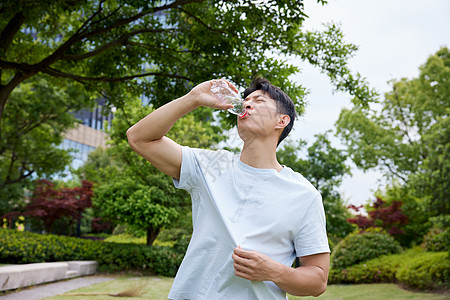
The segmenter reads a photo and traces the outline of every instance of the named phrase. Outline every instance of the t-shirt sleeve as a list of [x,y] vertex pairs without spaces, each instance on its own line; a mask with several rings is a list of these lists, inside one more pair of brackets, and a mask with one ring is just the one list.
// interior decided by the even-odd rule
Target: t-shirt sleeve
[[306,214],[304,219],[301,223],[300,228],[294,240],[294,244],[297,256],[298,257],[322,253],[330,253],[326,231],[326,223],[324,210],[321,196],[319,193],[312,202]]
[[191,148],[186,146],[182,146],[182,158],[180,174],[180,178],[178,179],[173,178],[173,181],[176,188],[183,189],[189,191],[198,186],[198,182],[200,175],[200,167],[195,155],[194,150]]

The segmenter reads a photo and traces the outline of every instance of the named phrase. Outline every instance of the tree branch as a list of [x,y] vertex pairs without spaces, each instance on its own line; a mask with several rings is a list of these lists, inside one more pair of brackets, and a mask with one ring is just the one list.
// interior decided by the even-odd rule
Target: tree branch
[[177,7],[175,8],[183,12],[189,16],[194,19],[198,22],[203,26],[209,30],[215,32],[223,34],[226,33],[225,31],[213,28],[209,26],[205,23],[198,17],[194,15],[190,12],[180,7]]
[[381,159],[383,160],[383,165],[388,168],[389,171],[395,176],[396,176],[405,182],[407,181],[405,177],[402,176],[399,172],[395,171],[385,159]]
[[6,186],[7,185],[17,183],[28,177],[29,177],[35,172],[34,170],[30,170],[26,168],[24,162],[22,165],[22,169],[28,172],[29,173],[22,172],[21,170],[19,178],[14,179],[10,179],[9,176],[10,174],[6,175],[8,176],[0,185],[0,189]]
[[119,5],[117,8],[107,15],[101,18],[100,19],[93,22],[90,24],[92,25],[100,23],[105,20],[111,17],[123,7],[123,5]]
[[[0,86],[0,124],[1,124],[5,106],[8,98],[13,89],[22,82],[28,78],[34,75],[36,72],[30,72],[26,74],[21,71],[17,71],[15,75],[6,85],[2,86]],[[0,140],[1,140],[2,134],[2,129],[0,125]]]
[[[33,121],[28,120],[27,122],[24,122],[21,126],[17,121],[15,125],[17,128],[14,133],[17,135],[16,140],[20,139],[21,136],[23,136],[41,125],[46,123],[50,125],[50,124],[46,122],[49,121],[57,119],[57,115],[46,115],[38,122],[33,124]],[[14,152],[14,145],[10,143],[5,143],[7,144],[2,144],[5,146],[0,147],[0,157],[6,150],[10,149]],[[16,116],[15,120],[19,121],[21,119]]]
[[[103,10],[103,6],[102,8],[103,3],[107,0],[103,0],[99,1],[99,2],[97,11],[92,14],[80,27],[75,33],[76,35],[81,33],[84,29],[92,20],[96,16]],[[120,6],[119,7],[120,9]]]
[[[28,133],[34,129],[42,125],[43,124],[47,124],[51,125],[48,121],[56,120],[58,116],[59,115],[52,114],[54,115],[47,114],[43,116],[42,116],[41,120],[36,123],[32,124],[34,123],[31,121],[26,122],[21,125],[23,126],[18,126],[17,131],[20,134],[18,135],[22,135],[22,136]],[[68,110],[67,108],[66,113]]]
[[165,29],[142,29],[138,30],[125,34],[114,40],[90,52],[74,55],[64,55],[60,58],[63,60],[70,60],[72,61],[85,59],[94,56],[107,50],[113,47],[124,43],[128,39],[133,36],[143,33],[153,33],[169,31],[176,31],[180,29],[176,28],[167,28]]
[[16,156],[15,145],[14,145],[11,156],[11,159],[9,167],[6,175],[5,182],[7,182],[11,180],[10,178],[14,165],[15,159],[16,161]]
[[150,72],[139,74],[132,75],[121,77],[107,77],[109,76],[93,77],[83,76],[72,74],[62,72],[53,68],[48,67],[40,71],[53,76],[67,78],[76,80],[81,82],[86,81],[109,82],[119,82],[147,76],[159,76],[173,78],[177,78],[181,79],[190,80],[190,78],[183,76],[173,74],[169,74],[160,72]]
[[11,62],[0,59],[0,69],[22,69],[23,66],[31,66],[27,64],[21,64],[13,62]]
[[188,64],[188,63],[177,57],[164,51],[164,50],[168,50],[177,53],[182,53],[195,52],[199,52],[197,51],[179,51],[172,49],[164,47],[154,47],[150,45],[138,43],[131,42],[127,42],[127,45],[138,47],[141,47],[150,51],[158,52],[168,56],[175,60],[184,64]]
[[12,180],[6,180],[0,184],[0,188],[2,188],[6,186],[7,185],[17,183],[28,177],[30,177],[34,172],[34,170],[27,170],[28,172],[27,174],[21,173],[20,177],[16,179]]
[[393,98],[395,99],[397,107],[399,108],[400,116],[401,117],[400,119],[401,123],[405,126],[405,129],[404,130],[400,128],[400,129],[407,137],[410,145],[413,145],[414,143],[412,139],[409,134],[408,127],[409,129],[409,125],[406,120],[407,118],[405,115],[403,108],[401,104],[397,93],[394,88],[395,93]]
[[184,50],[179,50],[168,47],[160,46],[162,47],[154,47],[154,45],[147,44],[143,43],[139,43],[131,42],[128,41],[127,44],[132,46],[141,47],[147,49],[151,51],[156,51],[167,50],[171,52],[180,53],[193,53],[197,54],[201,56],[200,51],[196,50],[188,50],[182,49]]
[[0,36],[0,46],[5,54],[12,41],[16,33],[17,33],[24,22],[25,18],[22,12],[17,12],[11,19],[5,27],[3,31]]
[[130,17],[117,20],[109,26],[90,31],[86,33],[80,34],[75,34],[71,36],[68,40],[59,47],[50,55],[37,64],[35,65],[40,69],[49,66],[62,57],[67,50],[73,45],[78,42],[89,37],[99,35],[112,30],[113,29],[130,23],[137,20],[142,17],[156,12],[166,10],[172,8],[176,8],[177,6],[195,2],[200,2],[203,0],[182,0],[178,1],[175,1],[169,4],[153,8]]

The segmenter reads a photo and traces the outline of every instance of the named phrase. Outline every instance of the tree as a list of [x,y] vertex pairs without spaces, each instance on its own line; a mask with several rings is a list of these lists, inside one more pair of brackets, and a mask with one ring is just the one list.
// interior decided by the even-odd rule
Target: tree
[[342,238],[352,232],[353,228],[346,220],[350,215],[339,193],[336,189],[342,181],[343,176],[350,173],[350,169],[345,163],[347,156],[344,151],[333,148],[327,137],[328,133],[316,135],[316,139],[312,145],[306,149],[307,154],[305,159],[300,158],[300,153],[307,143],[303,141],[296,143],[290,141],[281,149],[277,152],[277,156],[281,164],[285,164],[294,170],[300,173],[312,183],[319,191],[322,195],[327,222],[327,232],[334,238]]
[[421,243],[425,234],[428,232],[431,226],[429,219],[430,219],[430,214],[425,202],[419,197],[415,195],[416,193],[414,189],[410,188],[409,184],[400,183],[399,181],[394,181],[388,185],[382,190],[376,191],[375,196],[384,200],[389,205],[395,201],[402,201],[401,211],[408,219],[408,223],[401,226],[401,229],[404,233],[395,237],[399,241],[402,246],[409,247],[413,245],[417,245]]
[[[29,182],[32,176],[44,176],[61,170],[68,161],[67,153],[53,147],[61,142],[61,133],[69,128],[69,115],[61,112],[75,111],[81,107],[92,107],[94,98],[105,97],[109,106],[121,107],[130,95],[147,97],[155,108],[185,93],[195,84],[212,78],[223,77],[231,79],[240,87],[246,86],[255,75],[263,75],[286,91],[294,100],[299,114],[304,110],[304,87],[290,81],[289,76],[299,70],[287,62],[286,57],[307,61],[328,74],[338,90],[344,90],[355,96],[355,103],[363,105],[372,100],[374,95],[359,74],[353,74],[348,70],[347,61],[357,49],[354,45],[344,43],[342,33],[336,25],[330,25],[322,32],[317,31],[309,32],[302,31],[302,24],[306,17],[301,1],[274,1],[234,0],[230,1],[214,0],[132,1],[128,0],[60,1],[25,1],[5,0],[0,3],[0,126],[1,184],[10,197],[15,184],[18,191]],[[22,90],[27,90],[29,94],[27,102],[41,102],[42,106],[20,104]],[[211,111],[202,114],[199,118],[204,121],[211,119]],[[231,117],[224,124],[229,128],[234,125]],[[30,143],[39,151],[25,151]],[[45,102],[49,94],[52,101]],[[50,155],[54,163],[48,164]],[[30,120],[26,115],[35,115]],[[13,113],[16,107],[20,113]],[[317,0],[323,4],[327,1]],[[51,134],[43,135],[50,130]]]
[[416,78],[393,81],[393,90],[386,93],[380,110],[365,108],[356,108],[343,110],[337,123],[338,133],[348,146],[350,156],[357,166],[365,170],[376,168],[381,168],[387,177],[403,185],[408,196],[401,200],[417,202],[415,206],[428,216],[449,215],[450,211],[448,182],[449,168],[449,146],[450,136],[449,127],[450,101],[450,51],[446,48],[442,48],[435,54],[430,56],[425,64],[420,67],[420,75]]
[[25,207],[23,212],[18,211],[6,213],[2,218],[11,219],[16,219],[20,216],[30,217],[41,221],[47,233],[48,232],[60,232],[61,228],[55,228],[54,224],[59,220],[67,217],[69,221],[68,228],[71,228],[75,221],[78,226],[77,235],[80,236],[79,227],[83,211],[92,206],[91,198],[93,194],[92,187],[92,183],[88,181],[82,181],[81,187],[67,188],[55,188],[55,184],[48,180],[37,180],[35,184],[35,189],[29,203]]
[[79,178],[85,179],[94,183],[94,186],[101,183],[105,182],[105,178],[117,175],[118,170],[120,170],[124,167],[124,163],[120,160],[113,156],[109,148],[98,147],[89,153],[87,161],[76,170],[73,171],[74,175]]
[[427,154],[419,168],[418,172],[409,177],[409,182],[408,187],[412,188],[416,197],[424,199],[423,204],[431,216],[450,215],[450,195],[448,179],[450,178],[450,117],[450,106],[446,107],[446,115],[437,118],[436,123],[431,126],[427,133],[423,135],[423,144],[427,146]]
[[[171,100],[190,83],[197,83],[211,77],[226,76],[234,79],[240,87],[259,72],[275,71],[278,82],[299,100],[303,90],[287,81],[287,77],[297,70],[285,62],[267,57],[267,52],[271,52],[297,55],[320,67],[328,73],[339,89],[351,90],[362,101],[366,100],[369,92],[358,76],[350,76],[346,61],[357,48],[342,42],[342,34],[336,26],[330,26],[326,32],[301,32],[301,26],[306,17],[302,3],[289,1],[257,2],[250,0],[216,1],[188,0],[160,1],[96,1],[80,2],[65,0],[54,2],[41,1],[37,2],[7,0],[0,5],[1,23],[1,56],[0,63],[2,83],[0,87],[0,121],[11,92],[22,82],[38,74],[42,74],[83,83],[91,88],[98,88],[118,105],[124,90],[138,90],[138,95],[144,92],[152,97],[156,106]],[[327,1],[317,0],[323,4]]]
[[71,112],[88,106],[91,100],[76,90],[79,85],[75,84],[68,86],[57,79],[53,79],[48,76],[42,75],[29,80],[23,83],[13,91],[9,97],[10,101],[5,108],[5,113],[1,121],[2,135],[0,141],[0,214],[17,208],[13,200],[24,197],[23,186],[33,189],[32,181],[37,178],[48,178],[53,174],[63,170],[72,161],[68,152],[55,146],[61,143],[63,138],[62,134],[68,129],[74,127],[76,120]]

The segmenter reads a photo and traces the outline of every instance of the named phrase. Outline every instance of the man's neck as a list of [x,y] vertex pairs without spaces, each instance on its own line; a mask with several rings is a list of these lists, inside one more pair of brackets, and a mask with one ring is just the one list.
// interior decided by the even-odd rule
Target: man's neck
[[276,156],[276,144],[253,140],[253,141],[244,144],[240,157],[240,160],[244,163],[250,166],[255,168],[268,169],[274,169],[279,172],[280,172],[283,167],[278,163]]

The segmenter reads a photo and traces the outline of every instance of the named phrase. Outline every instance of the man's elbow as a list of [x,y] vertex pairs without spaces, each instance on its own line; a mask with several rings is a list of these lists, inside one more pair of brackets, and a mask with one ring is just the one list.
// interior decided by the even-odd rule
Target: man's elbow
[[289,293],[294,296],[298,296],[305,297],[310,296],[317,297],[321,295],[326,291],[327,287],[327,278],[321,278],[320,280],[309,282],[307,288],[298,289],[296,293],[295,291]]
[[321,295],[326,291],[327,287],[327,280],[326,280],[322,282],[317,288],[312,295],[313,297],[317,297]]
[[135,135],[133,129],[133,127],[130,127],[126,132],[126,134],[128,142],[132,149],[135,149],[136,142]]

